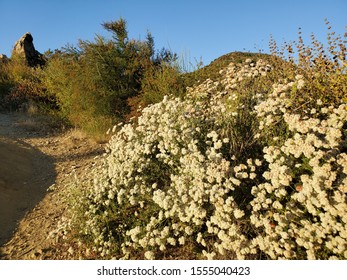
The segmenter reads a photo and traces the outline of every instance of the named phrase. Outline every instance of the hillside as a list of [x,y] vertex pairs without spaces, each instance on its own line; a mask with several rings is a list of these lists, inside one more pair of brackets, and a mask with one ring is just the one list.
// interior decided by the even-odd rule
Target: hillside
[[[76,179],[66,217],[52,234],[56,240],[67,241],[72,258],[123,259],[345,259],[347,255],[346,247],[347,207],[346,203],[347,165],[346,144],[347,104],[327,92],[335,92],[345,99],[346,93],[342,84],[335,89],[336,79],[343,80],[346,76],[337,65],[333,75],[319,70],[324,69],[326,62],[316,69],[299,67],[279,60],[251,59],[241,59],[238,53],[238,60],[221,69],[214,65],[219,75],[188,88],[184,97],[166,96],[160,101],[143,109],[138,119],[125,125],[119,124],[113,128],[113,135],[100,162],[84,177]],[[234,54],[216,61],[225,63],[226,58],[236,59]],[[274,61],[280,65],[270,65]]]
[[257,53],[243,52],[230,52],[232,53],[225,54],[214,60],[208,65],[194,71],[190,73],[185,74],[185,79],[187,83],[187,86],[192,86],[199,81],[201,82],[207,79],[215,80],[221,77],[219,71],[226,67],[231,63],[235,63],[235,64],[244,62],[247,59],[251,59],[255,61],[259,59],[269,59],[270,55],[266,54]]
[[[24,174],[15,178],[7,178],[0,182],[3,192],[10,187],[5,182],[11,182],[17,190],[27,182],[39,191],[33,196],[36,203],[24,203],[13,216],[6,212],[10,227],[1,232],[1,258],[6,259],[322,259],[347,259],[347,214],[346,193],[347,177],[346,132],[347,120],[345,56],[322,56],[314,57],[301,53],[299,64],[290,63],[277,57],[263,54],[235,52],[227,54],[215,60],[209,65],[191,73],[179,73],[167,63],[158,64],[148,60],[143,64],[132,61],[132,67],[123,68],[126,61],[121,61],[121,70],[118,74],[119,59],[113,60],[115,46],[107,42],[87,43],[84,47],[84,56],[73,53],[55,54],[48,63],[47,68],[30,68],[14,64],[10,70],[26,76],[10,90],[10,97],[25,97],[20,107],[40,116],[40,107],[68,119],[70,125],[92,132],[107,127],[111,135],[102,137],[110,141],[105,144],[97,144],[76,129],[59,131],[43,120],[48,117],[30,118],[22,114],[0,114],[0,134],[5,144],[0,148],[17,152],[6,153],[0,170],[11,170],[7,163],[21,161]],[[145,101],[148,96],[146,106],[140,110],[133,105],[139,115],[123,123],[131,97]],[[103,48],[102,59],[94,55],[95,48]],[[47,178],[42,177],[43,164],[45,168]],[[52,184],[48,193],[42,191]],[[25,147],[29,148],[25,153],[20,152]],[[11,237],[18,220],[18,227]],[[122,83],[120,88],[116,76]]]

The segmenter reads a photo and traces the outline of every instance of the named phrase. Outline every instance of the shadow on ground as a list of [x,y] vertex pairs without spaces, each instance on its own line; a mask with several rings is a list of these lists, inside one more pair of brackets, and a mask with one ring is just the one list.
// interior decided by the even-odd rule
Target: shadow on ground
[[55,181],[56,175],[53,159],[44,154],[38,150],[21,141],[0,137],[0,246],[6,243],[11,237],[16,228],[18,223],[25,215],[29,211],[34,208],[45,195],[48,187],[52,185]]

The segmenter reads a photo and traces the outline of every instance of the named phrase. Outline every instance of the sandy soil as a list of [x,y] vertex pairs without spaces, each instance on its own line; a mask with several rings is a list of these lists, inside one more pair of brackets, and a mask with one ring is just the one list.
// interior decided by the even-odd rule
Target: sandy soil
[[[64,188],[72,179],[76,173],[82,176],[88,166],[90,166],[103,151],[103,147],[85,137],[81,132],[73,130],[57,133],[41,118],[31,116],[21,113],[13,113],[9,114],[0,114],[0,259],[64,259],[64,254],[51,239],[47,238],[50,231],[54,229],[65,210],[62,195]],[[54,183],[55,187],[53,191],[46,191]]]

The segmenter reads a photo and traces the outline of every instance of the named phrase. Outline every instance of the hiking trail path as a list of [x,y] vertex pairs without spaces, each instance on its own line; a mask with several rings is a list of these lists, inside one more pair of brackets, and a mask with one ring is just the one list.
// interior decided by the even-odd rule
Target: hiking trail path
[[[44,118],[21,113],[0,113],[0,259],[64,259],[67,253],[57,248],[52,239],[48,238],[49,232],[55,229],[64,212],[65,206],[62,197],[63,190],[73,179],[75,175],[82,176],[88,166],[92,165],[104,150],[102,145],[94,142],[75,129],[60,131],[51,127]],[[54,188],[49,189],[54,184]]]

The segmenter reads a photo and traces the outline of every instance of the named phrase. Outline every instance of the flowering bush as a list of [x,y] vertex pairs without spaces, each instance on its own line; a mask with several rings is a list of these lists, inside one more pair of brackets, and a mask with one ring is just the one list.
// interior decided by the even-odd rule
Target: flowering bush
[[[246,167],[240,166],[238,172],[233,171],[230,161],[224,158],[222,151],[229,142],[228,138],[221,138],[215,129],[214,118],[222,115],[226,108],[220,103],[208,108],[202,101],[192,104],[191,100],[183,101],[165,98],[162,102],[145,109],[136,126],[124,125],[119,132],[113,136],[108,147],[109,153],[100,169],[95,172],[94,187],[89,195],[90,206],[85,215],[90,219],[84,233],[96,235],[95,241],[102,256],[108,256],[115,251],[114,237],[122,236],[121,250],[125,257],[131,257],[131,252],[140,248],[146,252],[145,257],[152,256],[171,247],[185,244],[189,242],[196,242],[205,248],[209,240],[219,233],[219,228],[234,231],[235,244],[241,243],[245,240],[237,225],[244,214],[229,194],[241,183],[237,177],[244,176]],[[202,251],[208,257],[208,251]],[[231,210],[235,215],[228,215]],[[111,224],[116,227],[110,229]]]
[[347,115],[346,104],[327,106],[320,100],[307,102],[304,107],[293,99],[300,91],[304,96],[306,81],[304,75],[296,75],[292,80],[280,78],[269,87],[267,76],[273,77],[273,67],[265,61],[246,60],[243,64],[231,64],[220,72],[220,79],[215,81],[209,80],[189,89],[185,100],[166,96],[161,102],[145,108],[136,123],[115,126],[102,163],[91,172],[91,180],[84,183],[82,202],[78,206],[81,214],[76,218],[76,210],[64,229],[77,230],[81,241],[91,240],[93,251],[103,258],[173,258],[177,250],[189,248],[185,256],[192,258],[231,258],[310,259],[347,258],[347,170],[346,137]]
[[[282,118],[287,125],[290,136],[280,145],[265,146],[263,155],[268,167],[262,175],[266,181],[252,188],[252,194],[254,198],[251,203],[252,213],[250,217],[252,225],[260,229],[258,236],[252,240],[253,246],[266,253],[270,258],[307,259],[347,258],[347,229],[346,216],[347,212],[346,193],[347,179],[346,175],[347,167],[346,141],[347,109],[346,104],[342,104],[338,108],[330,107],[321,107],[322,103],[319,99],[316,107],[308,111],[305,117],[295,114],[286,112],[285,106],[289,100],[283,97],[278,103]],[[258,115],[263,116],[267,109],[264,103],[256,107]],[[266,117],[265,127],[272,124],[271,119]],[[277,111],[275,106],[275,116]]]

